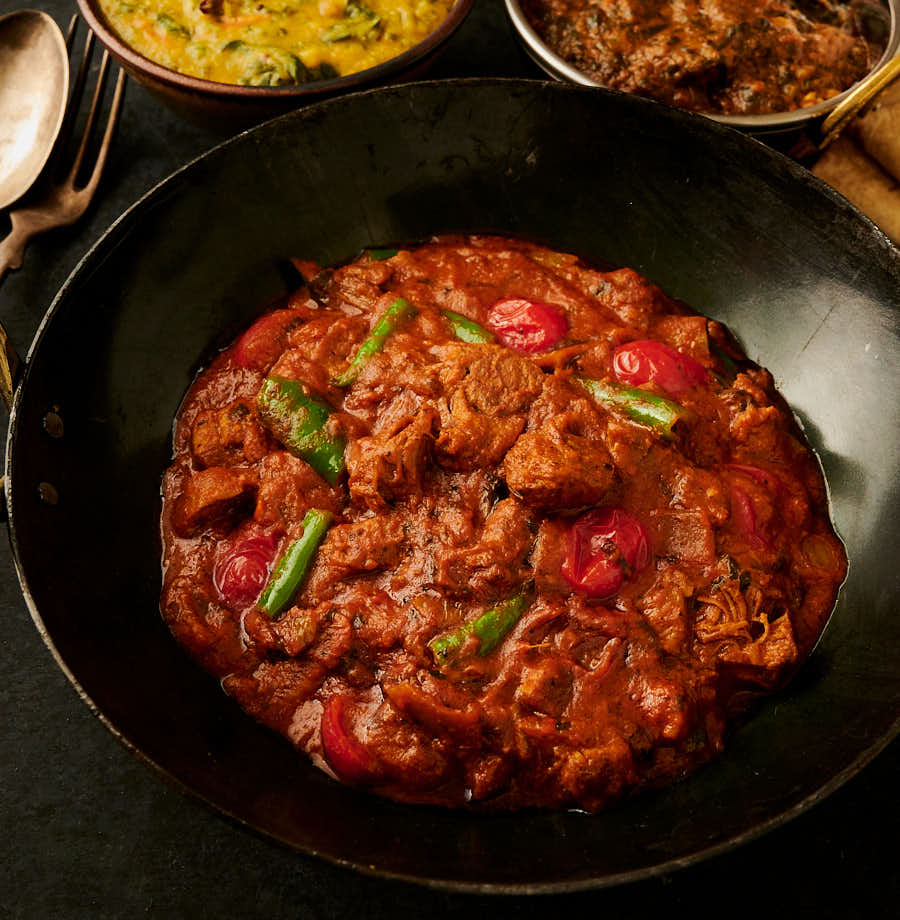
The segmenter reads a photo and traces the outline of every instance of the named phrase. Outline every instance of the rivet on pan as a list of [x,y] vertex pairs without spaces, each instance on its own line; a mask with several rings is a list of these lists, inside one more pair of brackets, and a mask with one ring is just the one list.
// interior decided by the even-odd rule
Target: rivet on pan
[[59,407],[54,404],[45,415],[43,419],[43,425],[44,429],[48,435],[54,438],[61,438],[64,434],[64,424],[61,416],[59,413]]
[[38,487],[38,493],[40,501],[44,504],[54,506],[58,504],[59,498],[58,492],[54,486],[47,482],[41,482]]

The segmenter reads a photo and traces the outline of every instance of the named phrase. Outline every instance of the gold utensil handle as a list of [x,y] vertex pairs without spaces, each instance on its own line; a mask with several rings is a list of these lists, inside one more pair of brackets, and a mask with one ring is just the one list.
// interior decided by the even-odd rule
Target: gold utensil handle
[[887,65],[863,81],[840,103],[835,107],[822,123],[819,149],[824,150],[847,126],[852,119],[863,111],[875,97],[900,75],[900,54],[891,60]]
[[[12,406],[14,392],[22,366],[19,358],[1,322],[0,325],[0,400],[9,412]],[[0,243],[0,283],[7,270],[21,267],[25,245],[30,236],[15,220],[13,211],[13,229]]]
[[9,413],[12,407],[14,393],[21,369],[21,362],[7,335],[5,328],[0,323],[0,399]]

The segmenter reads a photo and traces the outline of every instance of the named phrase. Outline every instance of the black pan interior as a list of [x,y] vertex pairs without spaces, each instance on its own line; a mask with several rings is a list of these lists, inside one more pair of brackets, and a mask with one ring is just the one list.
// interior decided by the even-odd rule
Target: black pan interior
[[[633,97],[527,81],[457,81],[407,86],[354,96],[289,115],[237,138],[176,174],[125,215],[87,256],[61,292],[37,337],[13,413],[7,468],[12,541],[28,603],[62,665],[113,730],[166,774],[224,812],[305,851],[376,873],[471,889],[537,891],[609,884],[669,869],[736,843],[807,807],[866,762],[897,730],[900,710],[897,493],[900,256],[870,223],[797,166],[731,130]],[[725,757],[670,789],[644,795],[596,817],[572,813],[489,816],[394,805],[338,785],[312,768],[283,741],[242,714],[175,644],[157,613],[159,477],[168,460],[171,420],[200,362],[287,287],[283,265],[292,254],[337,263],[368,245],[472,229],[524,234],[602,262],[630,265],[697,309],[729,323],[752,357],[771,368],[822,458],[852,566],[835,614],[815,654],[786,692],[766,703],[731,736]],[[43,421],[51,408],[64,420],[63,437],[50,436]],[[41,482],[55,486],[58,503],[39,500]]]

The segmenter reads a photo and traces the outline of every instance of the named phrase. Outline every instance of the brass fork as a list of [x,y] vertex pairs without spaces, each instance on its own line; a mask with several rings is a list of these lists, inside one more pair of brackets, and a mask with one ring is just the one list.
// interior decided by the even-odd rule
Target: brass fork
[[[47,230],[72,224],[84,213],[93,198],[104,168],[121,107],[125,80],[124,72],[119,72],[106,125],[95,161],[87,181],[82,185],[75,185],[83,167],[102,101],[109,67],[109,53],[104,51],[91,104],[74,160],[68,172],[60,179],[61,161],[73,137],[94,47],[94,34],[88,29],[80,66],[51,162],[45,173],[46,182],[33,197],[29,194],[25,205],[9,212],[13,230],[0,243],[0,280],[7,270],[21,267],[26,244],[34,236]],[[67,51],[71,55],[79,20],[76,14],[70,22],[66,39]],[[0,389],[5,382],[2,378],[6,376],[0,367]]]

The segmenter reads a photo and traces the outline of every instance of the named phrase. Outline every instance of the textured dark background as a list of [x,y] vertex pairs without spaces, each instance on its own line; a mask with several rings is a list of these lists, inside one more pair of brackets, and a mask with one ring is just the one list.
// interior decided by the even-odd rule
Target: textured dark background
[[[874,918],[897,916],[899,807],[895,784],[900,764],[900,744],[896,740],[862,773],[808,813],[736,851],[664,877],[615,889],[564,896],[521,898],[464,896],[367,878],[315,861],[235,826],[169,786],[122,748],[80,701],[42,643],[21,598],[8,545],[0,545],[0,596],[4,625],[0,655],[0,918],[263,917],[355,918],[491,916],[527,918],[572,911],[627,919],[673,912],[679,915]],[[157,181],[217,143],[218,137],[178,121],[136,85],[130,83],[119,132],[98,201],[77,226],[39,237],[29,248],[24,268],[0,283],[0,314],[14,342],[24,351],[57,288],[111,221]],[[430,76],[541,76],[518,50],[505,21],[501,0],[476,0],[476,8]],[[64,26],[75,6],[66,0],[38,2]],[[12,0],[0,0],[0,14],[13,10]],[[104,559],[96,559],[96,574],[102,578]],[[552,841],[535,840],[535,847],[552,846]]]

